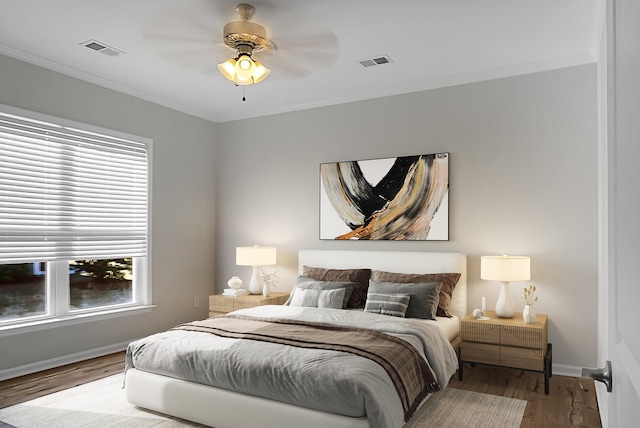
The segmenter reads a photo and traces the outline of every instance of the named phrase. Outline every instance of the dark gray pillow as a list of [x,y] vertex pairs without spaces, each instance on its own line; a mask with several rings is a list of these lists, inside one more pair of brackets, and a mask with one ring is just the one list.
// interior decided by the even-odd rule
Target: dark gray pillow
[[402,283],[380,282],[370,280],[368,292],[384,294],[405,293],[410,294],[411,296],[405,317],[410,318],[431,319],[435,319],[439,300],[439,295],[442,284],[441,282],[427,283]]
[[354,282],[343,282],[325,281],[321,281],[301,275],[297,278],[295,286],[290,296],[284,305],[290,305],[293,295],[295,292],[296,288],[319,290],[329,290],[341,288],[345,288],[345,294],[342,309],[346,308],[350,297],[354,289],[358,285]]
[[364,311],[367,312],[399,317],[405,317],[406,311],[408,307],[411,295],[406,293],[396,293],[390,294],[374,293],[370,291],[368,293]]

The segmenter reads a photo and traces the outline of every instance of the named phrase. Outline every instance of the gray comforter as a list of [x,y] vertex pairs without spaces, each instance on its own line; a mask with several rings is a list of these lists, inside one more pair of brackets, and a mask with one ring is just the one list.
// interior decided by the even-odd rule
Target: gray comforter
[[[141,370],[289,403],[299,406],[352,417],[366,416],[372,428],[389,428],[400,427],[404,424],[403,409],[399,396],[385,370],[374,361],[345,352],[299,348],[273,343],[217,337],[207,333],[174,330],[153,335],[130,344],[127,351],[127,366]],[[235,312],[249,316],[268,318],[284,318],[372,329],[392,334],[409,342],[425,356],[441,388],[445,388],[457,368],[457,359],[453,349],[435,321],[398,318],[358,311],[291,307],[287,306],[264,306]]]

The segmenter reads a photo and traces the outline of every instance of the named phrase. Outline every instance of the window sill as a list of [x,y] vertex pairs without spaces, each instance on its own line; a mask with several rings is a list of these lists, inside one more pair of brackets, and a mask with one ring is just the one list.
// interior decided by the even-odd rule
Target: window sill
[[137,305],[133,306],[99,311],[80,313],[70,315],[41,319],[10,325],[0,326],[0,337],[8,336],[44,330],[102,320],[151,312],[155,305]]

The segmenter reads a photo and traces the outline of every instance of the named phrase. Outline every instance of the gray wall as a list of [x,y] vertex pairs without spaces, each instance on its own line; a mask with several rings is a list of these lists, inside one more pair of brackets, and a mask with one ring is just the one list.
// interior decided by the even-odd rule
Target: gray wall
[[[278,250],[278,265],[269,270],[280,270],[280,289],[291,289],[297,270],[297,251],[304,248],[385,250],[458,251],[468,254],[469,280],[469,310],[480,306],[481,297],[486,295],[488,308],[493,310],[499,291],[499,284],[478,279],[480,255],[498,254],[529,255],[532,261],[532,281],[510,285],[517,310],[524,306],[520,289],[531,282],[538,287],[538,312],[550,315],[550,339],[554,346],[554,364],[579,367],[596,365],[597,255],[598,236],[597,207],[597,116],[596,65],[588,65],[399,96],[228,123],[218,125],[216,245],[216,290],[221,292],[230,276],[239,275],[248,283],[251,268],[234,266],[234,247],[257,244],[275,246]],[[320,162],[390,157],[439,152],[450,152],[450,242],[339,242],[318,240],[319,170]]]
[[[207,296],[213,292],[214,258],[214,226],[215,210],[214,199],[215,124],[21,62],[0,55],[0,103],[146,137],[153,139],[152,252],[153,303],[158,306],[150,313],[0,338],[0,370],[12,368],[121,343],[174,326],[178,323],[207,316]],[[200,308],[193,308],[193,297],[200,299]]]
[[[597,156],[596,67],[591,65],[285,114],[217,125],[15,60],[0,56],[0,103],[154,139],[152,210],[152,258],[153,300],[158,307],[148,314],[1,338],[0,370],[121,343],[193,319],[206,317],[206,295],[223,290],[230,275],[239,275],[248,283],[250,268],[235,266],[234,248],[243,245],[272,245],[278,248],[279,289],[290,290],[297,271],[297,252],[302,248],[387,250],[460,251],[469,256],[469,308],[478,307],[484,295],[491,310],[499,292],[499,284],[479,280],[479,257],[488,254],[524,254],[532,257],[532,283],[539,287],[538,311],[550,315],[550,339],[554,345],[554,365],[596,366],[597,214]],[[442,152],[451,152],[450,242],[338,242],[318,240],[319,163],[323,162]],[[516,305],[522,305],[518,290],[526,283],[511,285]],[[193,309],[193,297],[200,297],[200,308]]]

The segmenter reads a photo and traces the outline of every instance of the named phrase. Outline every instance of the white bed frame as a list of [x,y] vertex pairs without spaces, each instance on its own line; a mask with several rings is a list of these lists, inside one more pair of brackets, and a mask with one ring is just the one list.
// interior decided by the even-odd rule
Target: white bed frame
[[[245,428],[250,427],[273,428],[297,428],[301,426],[308,428],[371,428],[366,418],[353,418],[299,407],[258,397],[247,395],[133,369],[128,369],[126,377],[126,398],[131,404],[217,428]],[[299,273],[306,266],[341,269],[367,268],[392,272],[421,274],[428,273],[462,273],[453,295],[450,310],[461,319],[467,312],[467,278],[466,255],[458,253],[401,252],[383,251],[359,251],[301,250],[299,254]]]

